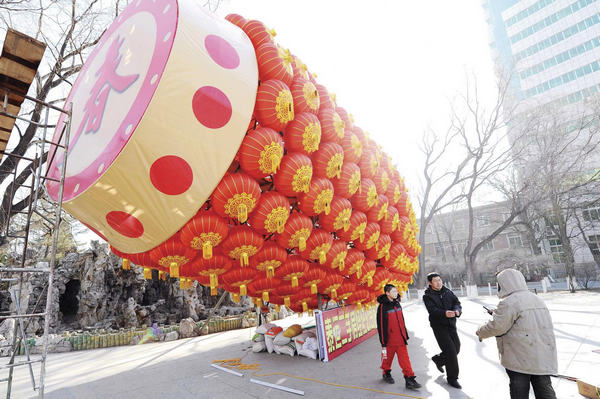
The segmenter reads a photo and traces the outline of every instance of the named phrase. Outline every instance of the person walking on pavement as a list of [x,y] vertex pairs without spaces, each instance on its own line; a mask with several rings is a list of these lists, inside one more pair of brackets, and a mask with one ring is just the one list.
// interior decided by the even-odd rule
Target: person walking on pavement
[[382,361],[381,368],[383,371],[383,380],[388,383],[392,384],[395,382],[391,374],[391,366],[395,355],[398,355],[398,362],[403,372],[407,389],[419,389],[421,386],[416,380],[410,361],[407,349],[407,341],[409,338],[406,328],[401,306],[399,302],[399,294],[397,289],[394,285],[386,284],[384,288],[384,293],[377,298],[379,305],[377,309],[377,327],[379,339],[382,347]]
[[454,293],[449,289],[443,285],[443,282],[439,274],[434,272],[427,275],[429,286],[422,297],[429,314],[429,321],[437,342],[442,352],[432,357],[433,361],[440,372],[444,372],[444,365],[446,368],[446,375],[448,384],[455,388],[460,389],[462,388],[458,381],[459,369],[458,360],[457,356],[460,351],[460,342],[456,328],[456,318],[460,317],[462,310],[460,302]]
[[514,269],[505,269],[497,275],[499,303],[497,309],[492,311],[493,319],[478,329],[476,333],[480,341],[495,335],[501,364],[505,368],[510,380],[509,385],[511,399],[528,399],[531,384],[537,399],[555,399],[556,395],[552,387],[550,375],[557,373],[557,352],[552,320],[548,309],[542,299],[529,291],[522,273]]

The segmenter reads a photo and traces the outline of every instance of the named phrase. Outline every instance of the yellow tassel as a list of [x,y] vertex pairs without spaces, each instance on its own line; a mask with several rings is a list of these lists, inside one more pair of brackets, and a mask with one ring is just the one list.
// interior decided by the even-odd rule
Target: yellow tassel
[[361,243],[364,241],[365,236],[364,232],[361,232],[360,235],[359,239]]
[[185,288],[185,279],[180,279],[179,281],[179,285],[180,289],[184,290]]
[[308,307],[306,302],[302,302],[302,306],[303,312],[306,312],[308,309]]
[[343,260],[340,260],[339,265],[339,270],[342,271],[344,270],[345,266],[345,259],[341,259]]
[[248,217],[248,209],[246,205],[244,204],[239,204],[238,209],[238,219],[240,223],[243,223],[247,221]]
[[291,282],[292,287],[297,287],[298,285],[298,278],[297,276],[293,276]]
[[218,277],[216,274],[212,273],[209,276],[210,285],[211,289],[214,288],[216,288],[218,285]]
[[215,287],[211,287],[210,291],[210,295],[212,296],[216,296],[218,292],[217,293],[217,288]]
[[274,267],[272,266],[268,266],[266,272],[267,278],[273,278],[274,276]]
[[297,315],[298,318],[303,317],[302,313],[298,312]]
[[284,305],[289,308],[290,306],[290,299],[289,297],[285,297],[284,300]]
[[300,251],[304,251],[306,248],[306,238],[304,237],[300,237],[299,240],[299,249]]
[[235,303],[239,303],[240,299],[239,295],[237,294],[232,294],[232,301],[237,302]]
[[367,280],[367,283],[368,287],[371,287],[373,283],[373,279],[370,275]]
[[313,314],[313,310],[309,310],[308,312],[309,316],[311,316],[312,318]]
[[282,233],[284,232],[285,224],[286,223],[282,220],[278,220],[277,223],[277,233],[281,234]]
[[165,280],[166,278],[166,273],[163,271],[159,271],[159,279],[161,280]]
[[359,194],[362,194],[362,185],[363,184],[359,183],[359,187],[358,188]]
[[326,203],[325,206],[325,211],[324,211],[326,215],[329,215],[331,210],[330,205],[330,203]]
[[267,291],[263,291],[262,296],[262,298],[263,302],[269,302],[269,292]]
[[210,241],[205,241],[202,246],[203,256],[204,259],[211,259],[213,255],[212,246],[212,245]]
[[248,253],[244,252],[243,251],[240,257],[240,266],[243,267],[248,266],[249,264],[249,260]]
[[350,227],[350,221],[351,220],[348,219],[344,220],[343,225],[343,229],[346,233]]
[[386,251],[385,258],[386,261],[390,259],[390,256],[389,249]]
[[272,172],[275,173],[280,166],[281,158],[277,155],[273,155],[271,158],[271,162]]
[[275,309],[278,313],[280,310],[280,305],[277,305],[276,303]]
[[122,258],[122,269],[125,270],[130,270],[131,268],[129,259]]
[[336,176],[338,179],[341,177],[342,165],[338,165],[337,169]]
[[336,289],[332,289],[331,291],[331,295],[332,299],[336,299],[337,297],[337,291]]
[[143,278],[146,279],[152,279],[152,270],[150,268],[144,267],[143,270]]
[[241,284],[239,288],[239,295],[242,296],[246,296],[247,294],[247,286],[245,284]]
[[326,261],[326,252],[323,250],[322,249],[319,253],[319,262],[320,264],[324,264]]
[[171,262],[170,265],[170,276],[174,278],[178,278],[179,276],[179,265],[175,262]]
[[360,310],[362,310],[362,303],[360,302],[357,303],[357,308]]
[[261,299],[260,298],[256,298],[255,302],[257,307],[262,307],[263,304]]
[[311,283],[310,291],[311,289],[311,294],[317,294],[318,290],[317,289],[317,285],[313,283],[312,285]]
[[188,279],[188,288],[193,288],[194,286],[194,280],[190,279]]

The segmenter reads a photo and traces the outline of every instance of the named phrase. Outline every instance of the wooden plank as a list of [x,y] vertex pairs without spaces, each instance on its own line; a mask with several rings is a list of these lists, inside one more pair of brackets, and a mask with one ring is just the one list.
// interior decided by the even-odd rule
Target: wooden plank
[[5,57],[0,57],[0,74],[5,75],[29,85],[34,79],[36,70],[23,65],[15,61]]
[[3,48],[3,54],[6,52],[28,61],[39,65],[44,53],[46,46],[45,44],[13,29],[8,29]]

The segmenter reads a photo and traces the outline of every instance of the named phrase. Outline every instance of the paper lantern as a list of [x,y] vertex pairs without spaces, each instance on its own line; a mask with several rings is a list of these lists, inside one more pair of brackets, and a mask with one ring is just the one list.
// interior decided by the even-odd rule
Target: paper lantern
[[386,209],[388,210],[387,214],[387,218],[385,218],[379,221],[380,227],[381,225],[381,230],[382,234],[386,234],[391,235],[397,228],[399,222],[399,218],[397,209],[391,205]]
[[318,285],[326,278],[327,274],[323,269],[313,263],[304,274],[300,283],[301,287],[310,289],[311,294],[318,294]]
[[169,273],[171,277],[179,278],[179,267],[192,261],[197,257],[198,252],[184,245],[180,242],[179,238],[175,236],[161,244],[149,252],[151,259],[164,268],[169,268]]
[[354,248],[348,250],[345,262],[346,266],[343,272],[344,275],[350,276],[357,273],[359,277],[362,276],[362,267],[365,261],[365,256],[363,252]]
[[393,272],[398,272],[404,269],[405,267],[404,265],[408,263],[408,259],[407,254],[403,245],[397,242],[392,242],[389,252],[389,257],[382,259],[380,263]]
[[209,286],[211,290],[211,295],[216,295],[219,284],[219,276],[226,273],[232,269],[232,262],[228,257],[221,255],[215,255],[209,259],[205,259],[201,258],[185,266],[186,271],[185,276],[190,277],[201,277],[201,280],[206,281],[207,276],[209,280]]
[[336,196],[334,196],[331,202],[329,214],[321,214],[319,217],[319,224],[325,229],[329,231],[334,231],[341,230],[348,231],[350,227],[350,221],[352,213],[352,208],[351,203],[347,199]]
[[228,226],[225,220],[212,212],[201,211],[180,230],[179,238],[183,244],[193,249],[202,251],[203,259],[211,259],[213,252],[213,248],[217,247],[227,236],[228,232]]
[[325,86],[313,82],[318,91],[320,102],[320,106],[319,111],[327,109],[329,109],[333,111],[335,107],[331,99],[331,97]]
[[284,133],[284,138],[287,152],[297,152],[310,155],[319,149],[321,138],[321,126],[318,118],[313,114],[308,112],[298,113],[295,119],[288,124]]
[[331,274],[326,275],[318,285],[318,292],[325,295],[328,295],[331,299],[336,300],[338,296],[337,290],[341,287],[345,279],[341,275],[333,274],[329,273]]
[[286,260],[280,267],[275,270],[275,278],[279,279],[284,285],[289,286],[294,288],[299,286],[299,281],[304,275],[309,267],[309,263],[297,255],[290,255]]
[[372,299],[372,294],[366,289],[359,289],[352,293],[352,294],[348,299],[347,301],[351,304],[356,304],[359,310],[362,309],[362,304],[366,302],[370,302]]
[[307,112],[317,115],[320,107],[320,97],[317,89],[313,83],[301,77],[295,77],[291,86],[291,90],[296,114]]
[[402,192],[400,191],[400,187],[396,182],[392,180],[388,185],[387,192],[386,190],[385,194],[388,198],[390,202],[390,204],[395,206],[401,198]]
[[[362,177],[361,182],[361,186],[359,191],[352,196],[351,201],[354,209],[359,210],[363,212],[368,212],[371,208],[377,204],[378,198],[378,194],[375,185],[371,179]],[[362,170],[361,173],[362,176]]]
[[304,259],[311,260],[317,260],[321,265],[325,263],[327,254],[333,243],[333,238],[331,234],[321,229],[313,229],[311,234],[307,241],[305,250],[301,251],[300,254]]
[[288,123],[294,119],[294,111],[293,98],[289,87],[282,81],[272,79],[261,82],[257,92],[255,113],[258,121],[261,125],[269,127],[277,131],[283,131]]
[[322,134],[322,142],[333,142],[342,143],[343,139],[345,135],[344,126],[344,122],[337,113],[333,109],[327,108],[325,109],[321,108],[318,114],[319,119],[321,124]]
[[265,81],[273,79],[281,81],[290,86],[292,85],[293,75],[292,63],[293,59],[289,51],[284,49],[272,42],[265,42],[256,49],[256,54],[258,63],[259,77],[261,81]]
[[274,293],[281,283],[280,281],[274,278],[263,278],[256,280],[252,281],[248,286],[248,291],[249,295],[256,298],[260,298],[264,302],[269,302],[269,294]]
[[247,288],[249,283],[255,279],[258,274],[258,270],[251,268],[235,268],[222,275],[220,279],[223,283],[227,290],[233,293],[237,291],[239,296],[243,296],[247,295]]
[[391,181],[389,177],[388,172],[382,167],[381,167],[374,173],[373,180],[376,186],[377,192],[381,194],[385,194],[389,185]]
[[345,129],[345,133],[344,137],[342,141],[342,146],[344,153],[344,159],[348,162],[356,163],[360,161],[363,151],[363,147],[362,143],[357,135],[355,134],[353,129]]
[[334,192],[333,186],[328,179],[320,178],[312,180],[308,192],[300,196],[300,210],[305,214],[309,216],[314,216],[322,213],[329,214],[331,209],[330,207]]
[[223,252],[231,258],[240,261],[240,266],[244,267],[249,265],[249,259],[259,251],[262,247],[264,242],[263,238],[248,226],[238,226],[230,230],[227,238],[222,244]]
[[379,193],[377,203],[367,212],[367,219],[371,222],[378,222],[384,220],[388,218],[388,208],[389,204],[388,199],[385,195]]
[[275,174],[273,179],[276,190],[282,194],[289,197],[294,197],[301,193],[305,193],[309,191],[311,181],[313,173],[312,163],[309,157],[300,153],[289,153],[283,157],[279,171]]
[[261,126],[249,132],[244,138],[238,152],[239,163],[242,169],[253,178],[260,179],[276,172],[280,165],[284,154],[284,144],[280,135],[272,129]]
[[361,144],[361,147],[363,154],[366,149],[368,144],[365,132],[359,127],[355,125],[354,124],[352,131],[357,137]]
[[339,230],[336,232],[339,237],[346,241],[350,242],[363,241],[364,239],[364,235],[367,224],[367,216],[362,212],[354,210],[350,218],[350,226],[347,231],[343,230]]
[[409,214],[410,209],[408,200],[408,196],[406,192],[404,190],[400,195],[399,200],[393,205],[397,208],[400,217],[407,217]]
[[353,281],[349,280],[346,279],[337,291],[338,298],[336,298],[340,301],[346,301],[352,296],[354,292],[356,292],[359,288]]
[[288,282],[285,283],[277,287],[274,293],[281,298],[283,298],[283,303],[286,307],[290,308],[291,304],[291,297],[296,294],[297,294],[298,290],[297,286],[293,287]]
[[225,19],[232,23],[242,29],[245,23],[248,22],[246,18],[237,14],[231,13],[226,16]]
[[327,254],[326,258],[325,265],[333,269],[338,269],[341,271],[343,271],[345,267],[345,260],[348,250],[346,241],[334,240]]
[[344,127],[346,131],[352,130],[353,128],[353,122],[352,122],[348,113],[344,108],[337,106],[336,106],[335,110],[336,112],[340,117],[344,123]]
[[361,179],[360,168],[355,163],[344,162],[342,166],[340,177],[338,178],[331,179],[336,195],[349,199],[358,192],[361,186]]
[[313,229],[313,223],[309,217],[300,213],[294,213],[289,217],[282,234],[277,235],[277,241],[280,246],[286,248],[297,248],[301,251],[305,251],[307,241]]
[[242,173],[235,173],[224,177],[213,192],[211,203],[215,212],[220,216],[233,218],[242,223],[246,222],[248,216],[254,209],[260,198],[261,190],[257,182],[247,175]]
[[373,277],[375,273],[376,269],[376,264],[374,260],[368,259],[362,264],[361,273],[360,277],[356,274],[352,274],[350,277],[351,281],[355,282],[356,284],[360,284],[369,287],[371,287],[373,283]]
[[289,216],[290,210],[290,204],[286,197],[275,191],[268,191],[270,192],[263,193],[257,206],[251,216],[249,221],[253,229],[262,234],[282,233]]
[[242,27],[242,29],[250,39],[255,49],[261,46],[262,44],[272,42],[275,32],[274,30],[270,30],[261,22],[257,20],[248,20]]
[[365,251],[373,247],[378,248],[377,245],[380,235],[380,227],[378,223],[372,222],[368,222],[364,232],[365,237],[363,241],[354,241],[354,247],[362,251]]
[[363,153],[360,160],[358,164],[361,170],[361,174],[363,178],[367,178],[372,179],[377,172],[379,168],[379,162],[376,155],[372,150],[372,148],[363,149]]
[[377,244],[369,249],[365,252],[367,257],[368,258],[374,260],[389,258],[390,254],[389,253],[392,241],[389,235],[384,234],[380,234],[378,240]]
[[329,179],[340,178],[344,159],[344,152],[341,146],[335,143],[323,143],[315,153],[311,156],[315,176]]
[[378,293],[383,293],[384,287],[392,278],[391,272],[382,267],[378,267],[375,272],[373,276],[373,285],[370,287],[373,292]]
[[251,266],[262,272],[265,272],[267,278],[273,277],[276,269],[282,265],[287,260],[287,251],[273,242],[266,242],[261,249],[251,260]]
[[293,60],[292,67],[294,74],[294,80],[301,78],[310,81],[309,73],[306,64],[304,64],[300,58],[294,55],[292,55]]
[[398,222],[396,231],[392,233],[391,237],[392,237],[393,241],[400,243],[406,246],[410,237],[415,235],[415,231],[408,217],[404,216],[400,216]]

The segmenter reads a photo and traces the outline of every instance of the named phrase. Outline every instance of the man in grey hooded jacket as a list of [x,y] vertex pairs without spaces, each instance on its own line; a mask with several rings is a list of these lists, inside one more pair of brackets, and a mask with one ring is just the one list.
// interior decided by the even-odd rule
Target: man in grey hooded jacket
[[524,277],[519,271],[512,269],[507,269],[497,274],[499,303],[497,309],[493,311],[493,319],[478,329],[477,334],[480,340],[495,336],[497,340],[497,344],[501,363],[505,368],[510,380],[510,391],[511,399],[525,399],[529,397],[530,383],[537,399],[556,399],[555,393],[551,384],[550,375],[557,373],[557,353],[552,321],[549,311],[542,299],[528,290]]

